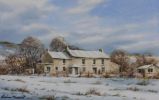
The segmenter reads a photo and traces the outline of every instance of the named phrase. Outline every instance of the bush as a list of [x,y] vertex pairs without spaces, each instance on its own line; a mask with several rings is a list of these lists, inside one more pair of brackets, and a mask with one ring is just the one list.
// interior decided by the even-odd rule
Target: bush
[[85,95],[94,95],[101,96],[101,93],[96,90],[98,89],[92,88],[88,90]]
[[8,74],[9,71],[8,68],[3,66],[4,67],[0,66],[0,75],[4,75]]
[[130,87],[126,89],[129,90],[134,91],[138,91],[140,90],[136,87]]
[[28,93],[30,93],[28,92],[30,91],[25,88],[18,88],[14,90],[16,91],[25,93],[23,92]]
[[105,78],[110,78],[110,75],[108,73],[104,73],[102,76]]
[[26,82],[20,79],[16,79],[13,81],[16,81],[24,83]]
[[67,80],[65,80],[64,83],[77,83],[73,81],[72,81],[69,79]]
[[101,81],[97,81],[94,83],[92,84],[99,85],[103,83]]
[[7,88],[1,88],[4,90],[10,91],[14,91],[26,93],[30,93],[28,92],[30,91],[25,88],[17,88],[13,89]]
[[45,96],[40,98],[40,99],[49,100],[56,100],[56,98],[53,94],[53,96]]

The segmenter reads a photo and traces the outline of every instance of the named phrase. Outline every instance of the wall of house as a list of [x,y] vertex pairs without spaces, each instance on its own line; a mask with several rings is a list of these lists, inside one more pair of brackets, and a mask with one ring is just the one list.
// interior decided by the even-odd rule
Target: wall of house
[[[154,76],[158,74],[159,73],[159,69],[155,67],[150,67],[152,68],[145,69],[145,73],[147,77]],[[154,69],[153,70],[152,72],[147,71],[150,69]]]
[[[65,59],[65,63],[63,63],[63,59],[53,59],[53,66],[52,71],[57,71],[60,72],[65,70],[63,70],[64,66],[66,69],[69,68],[69,67],[71,60],[67,59]],[[58,71],[57,69],[58,67]]]
[[[138,71],[137,69],[137,73],[141,74],[139,75],[145,75],[146,78],[147,77],[153,77],[158,75],[159,73],[159,68],[154,66],[155,67],[152,67],[143,69],[141,69],[145,71],[145,74],[143,73],[139,73]],[[153,71],[151,72],[149,72],[149,69],[153,69]],[[137,75],[137,77],[138,77],[138,76]],[[143,77],[144,76],[142,76],[142,77]]]
[[[86,72],[94,73],[93,70],[93,68],[96,68],[97,70],[97,74],[100,70],[100,73],[105,72],[110,73],[114,72],[112,73],[118,73],[119,71],[119,66],[116,64],[109,61],[111,60],[107,59],[104,59],[104,64],[102,64],[102,59],[99,58],[94,60],[96,60],[96,62],[94,65],[93,62],[94,59],[90,58],[75,58],[73,59],[72,60],[71,64],[79,65],[79,67],[83,67],[81,68],[85,67]],[[82,59],[85,59],[85,64],[82,64]]]
[[42,63],[52,63],[52,57],[47,53],[45,53],[42,57]]
[[114,74],[119,73],[119,65],[114,63],[109,60],[107,60],[105,64],[105,72],[109,74],[114,73]]
[[[71,59],[67,59],[65,60],[65,64],[63,63],[63,59],[53,59],[48,55],[46,54],[44,58],[43,56],[43,63],[50,63],[51,67],[50,72],[50,74],[54,75],[55,74],[58,72],[62,72],[64,71],[63,69],[65,66],[65,70],[69,71],[69,68],[73,65],[78,66],[78,73],[92,73],[93,75],[94,71],[93,69],[95,68],[96,70],[96,74],[107,73],[115,73],[119,71],[119,66],[116,64],[109,61],[111,60],[107,59],[104,59],[104,64],[102,64],[102,59],[100,58],[95,59],[95,63],[94,65],[93,62],[94,59],[92,58],[75,58],[75,57]],[[85,64],[82,63],[82,59],[85,59]],[[49,65],[45,65],[45,66],[44,70],[48,70],[45,68]]]

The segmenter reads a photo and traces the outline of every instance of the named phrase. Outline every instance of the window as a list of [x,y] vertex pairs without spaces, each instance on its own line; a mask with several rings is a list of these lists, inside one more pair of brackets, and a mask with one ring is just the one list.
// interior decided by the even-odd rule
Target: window
[[67,68],[63,67],[63,71],[66,71],[66,69]]
[[104,64],[104,59],[103,60],[102,58],[101,63]]
[[85,64],[85,59],[82,59],[82,64]]
[[94,58],[93,60],[93,64],[96,64],[96,60]]
[[49,71],[50,73],[51,68],[49,67],[46,68],[48,73]]
[[64,60],[63,58],[63,64],[67,63],[66,62],[65,58]]
[[58,67],[56,67],[56,71],[58,71]]
[[105,72],[105,68],[103,66],[102,68],[102,72]]
[[138,69],[138,73],[145,73],[145,70],[143,69]]
[[151,72],[153,72],[153,69],[148,69],[149,74]]
[[142,70],[140,69],[138,69],[138,73],[142,73]]

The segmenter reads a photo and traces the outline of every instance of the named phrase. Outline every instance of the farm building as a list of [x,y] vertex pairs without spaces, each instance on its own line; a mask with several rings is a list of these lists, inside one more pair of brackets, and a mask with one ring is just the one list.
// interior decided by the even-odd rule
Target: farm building
[[76,50],[72,50],[68,48],[67,49],[65,52],[60,52],[48,51],[43,55],[42,59],[42,63],[39,63],[37,66],[37,68],[41,68],[42,70],[40,71],[50,75],[55,75],[59,74],[64,75],[98,75],[107,74],[118,73],[119,69],[119,67],[117,64],[110,62],[109,56],[102,51],[103,50],[98,51],[94,51]]

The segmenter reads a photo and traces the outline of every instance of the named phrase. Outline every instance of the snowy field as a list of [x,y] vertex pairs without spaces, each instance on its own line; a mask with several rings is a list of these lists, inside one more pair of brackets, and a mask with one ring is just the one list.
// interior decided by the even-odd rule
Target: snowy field
[[53,77],[33,76],[6,76],[1,75],[0,78],[0,100],[158,100],[159,98],[159,80],[153,80],[145,81],[137,79],[123,79],[111,78],[107,79],[101,78],[69,78],[71,77],[65,78],[61,77],[57,78]]

